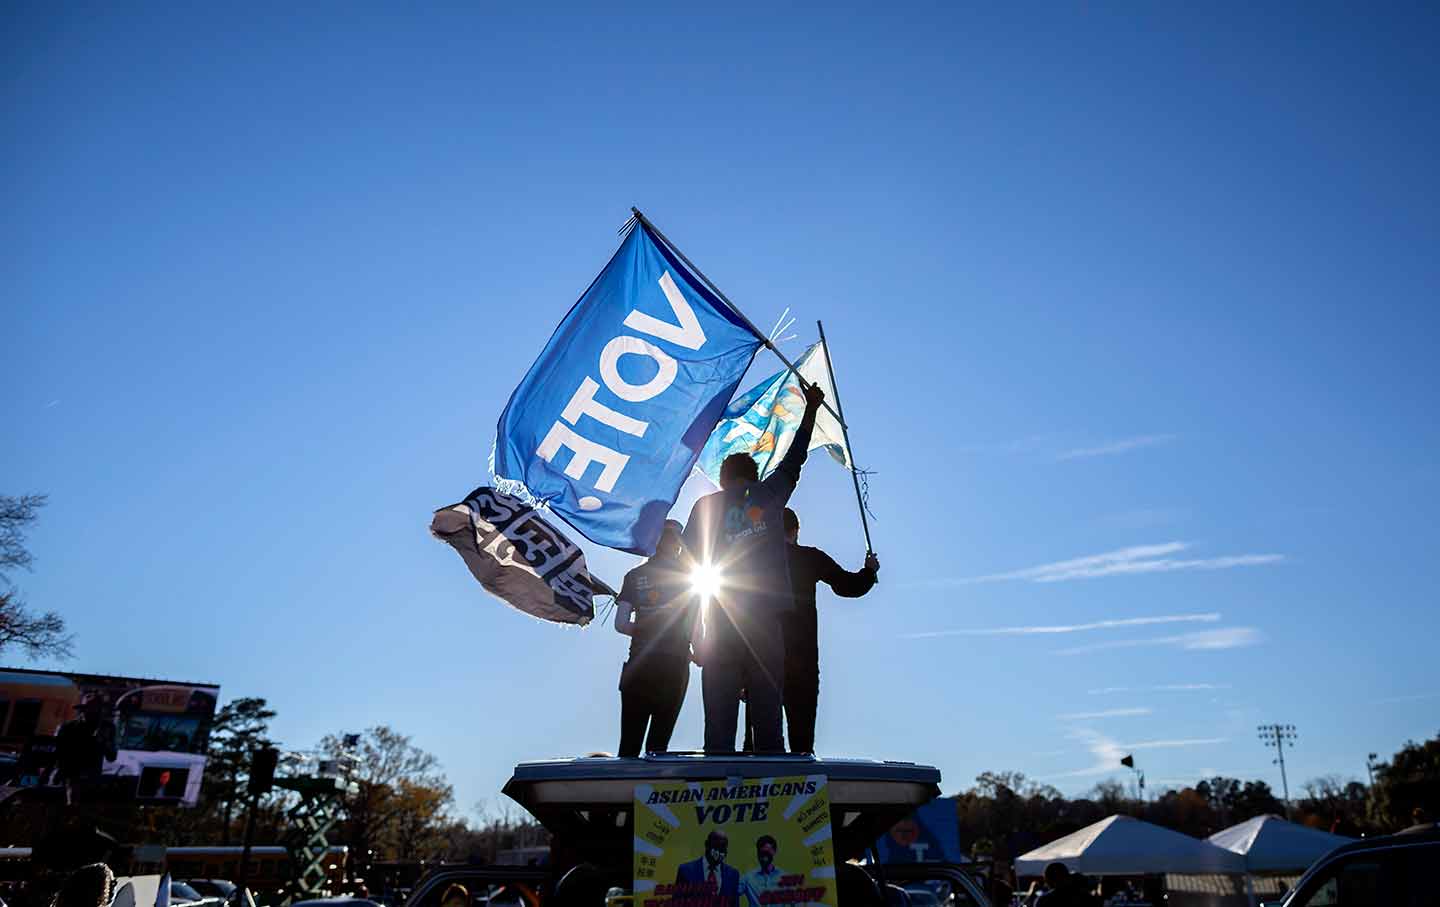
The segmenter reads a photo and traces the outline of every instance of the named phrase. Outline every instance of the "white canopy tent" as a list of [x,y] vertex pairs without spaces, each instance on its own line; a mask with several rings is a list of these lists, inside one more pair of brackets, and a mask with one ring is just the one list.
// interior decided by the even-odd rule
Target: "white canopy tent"
[[1211,836],[1208,842],[1242,856],[1249,873],[1301,873],[1322,856],[1353,839],[1289,822],[1275,815],[1263,815],[1227,828]]
[[1091,876],[1171,873],[1184,874],[1241,874],[1245,872],[1244,859],[1241,855],[1180,833],[1127,816],[1115,815],[1095,823],[1058,840],[1020,856],[1015,862],[1015,872],[1021,876],[1040,876],[1049,863],[1062,862],[1072,871]]

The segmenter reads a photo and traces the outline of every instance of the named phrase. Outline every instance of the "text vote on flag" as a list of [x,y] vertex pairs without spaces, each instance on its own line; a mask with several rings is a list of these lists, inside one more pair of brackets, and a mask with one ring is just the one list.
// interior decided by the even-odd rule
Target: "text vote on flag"
[[744,321],[700,283],[643,224],[636,224],[609,263],[564,319],[511,398],[499,422],[494,467],[498,484],[544,503],[595,543],[635,553],[650,554],[683,482],[761,343]]

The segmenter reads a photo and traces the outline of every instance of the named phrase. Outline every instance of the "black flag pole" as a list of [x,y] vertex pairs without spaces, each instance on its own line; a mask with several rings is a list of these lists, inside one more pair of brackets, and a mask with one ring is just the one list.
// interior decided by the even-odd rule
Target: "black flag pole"
[[836,407],[842,415],[840,422],[847,456],[850,461],[849,466],[855,491],[867,548],[867,554],[873,553],[865,506],[861,491],[855,462],[846,424],[843,419],[843,410],[833,369],[833,365],[826,340],[822,322],[817,319],[817,327],[822,348],[825,354],[828,375],[830,380],[831,389],[834,393]]
[[[724,302],[762,344],[777,356],[791,373],[795,375],[804,390],[809,384],[794,365],[775,345],[768,336],[762,333],[748,318],[684,253],[637,208],[632,206],[632,218],[654,233],[720,300]],[[843,414],[838,408],[838,399],[836,407],[831,407],[827,400],[821,403],[840,423],[842,430],[846,429]],[[866,533],[868,540],[868,527]]]

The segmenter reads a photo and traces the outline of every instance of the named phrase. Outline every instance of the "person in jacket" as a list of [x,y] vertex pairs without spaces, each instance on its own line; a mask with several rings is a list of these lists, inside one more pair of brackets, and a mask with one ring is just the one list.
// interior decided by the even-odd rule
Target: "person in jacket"
[[[705,854],[695,860],[682,863],[678,866],[675,882],[677,886],[683,886],[682,892],[675,895],[677,900],[737,907],[740,891],[740,873],[727,863],[729,839],[724,831],[717,829],[707,834]],[[697,896],[697,890],[705,893]]]
[[789,739],[789,748],[792,753],[813,753],[819,688],[818,617],[816,602],[816,586],[821,582],[827,584],[837,596],[856,599],[869,592],[877,582],[880,564],[874,552],[868,553],[862,568],[855,572],[846,571],[827,553],[817,548],[798,544],[799,522],[797,514],[787,506],[783,516],[794,609],[782,617],[785,649],[783,692],[783,704]]
[[824,391],[812,384],[805,388],[806,409],[789,448],[774,472],[760,481],[756,462],[745,454],[732,454],[721,463],[720,490],[697,501],[685,526],[684,545],[701,570],[714,571],[721,582],[706,611],[705,641],[701,655],[705,724],[704,750],[708,753],[735,752],[741,690],[748,690],[748,706],[758,752],[783,752],[781,688],[784,670],[784,644],[781,616],[794,608],[783,528],[783,510],[799,479]]
[[631,638],[629,657],[621,671],[621,733],[618,754],[622,757],[639,757],[643,746],[645,753],[666,751],[688,687],[692,640],[699,631],[698,601],[691,588],[692,580],[683,554],[681,524],[667,519],[653,557],[626,574],[617,602],[614,629]]

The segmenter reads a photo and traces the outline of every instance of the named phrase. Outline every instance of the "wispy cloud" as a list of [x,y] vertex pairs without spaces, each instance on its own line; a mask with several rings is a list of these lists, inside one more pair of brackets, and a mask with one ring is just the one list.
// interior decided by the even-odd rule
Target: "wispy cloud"
[[1094,720],[1110,718],[1144,716],[1153,714],[1153,709],[1146,707],[1135,707],[1131,708],[1120,708],[1100,711],[1072,713],[1057,715],[1059,719],[1068,721],[1087,720]]
[[1050,776],[1056,778],[1094,776],[1119,770],[1121,757],[1134,752],[1152,749],[1177,748],[1223,744],[1230,740],[1224,737],[1149,740],[1131,743],[1121,743],[1092,729],[1078,728],[1067,734],[1069,738],[1083,742],[1094,758],[1092,766]]
[[1284,559],[1284,555],[1271,553],[1233,555],[1211,558],[1178,558],[1170,556],[1192,548],[1189,542],[1175,542],[1133,546],[1099,554],[1050,563],[1008,572],[985,575],[958,580],[957,584],[967,584],[1009,581],[1025,581],[1046,583],[1117,575],[1200,570],[1218,570],[1275,563]]
[[1086,692],[1090,695],[1102,695],[1118,693],[1209,691],[1228,690],[1232,686],[1228,684],[1202,683],[1184,683],[1182,684],[1165,684],[1135,687],[1123,686],[1116,686],[1091,689]]
[[1187,633],[1169,636],[1105,642],[1074,647],[1054,651],[1058,655],[1072,655],[1112,649],[1144,647],[1169,646],[1187,650],[1217,650],[1237,648],[1255,645],[1263,642],[1264,636],[1258,629],[1251,627],[1233,627]]
[[1440,698],[1440,692],[1431,692],[1396,696],[1373,700],[1373,704],[1388,704],[1408,702],[1421,701]]
[[1123,744],[1122,748],[1128,751],[1137,751],[1149,749],[1176,748],[1222,744],[1230,741],[1228,737],[1212,737],[1210,738],[1199,738],[1165,739]]
[[61,401],[58,399],[54,399],[46,403],[42,408],[48,409],[52,408],[60,404]]
[[1061,453],[1056,457],[1056,461],[1063,461],[1121,454],[1139,449],[1173,442],[1178,436],[1174,434],[1152,434],[1121,439],[1090,447],[1075,448]]
[[1036,635],[1063,634],[1108,629],[1160,624],[1197,622],[1211,623],[1220,621],[1222,614],[1215,612],[1203,613],[1101,620],[1087,623],[1064,625],[1040,625],[979,629],[960,629],[922,632],[902,634],[900,638],[915,639],[961,636]]

